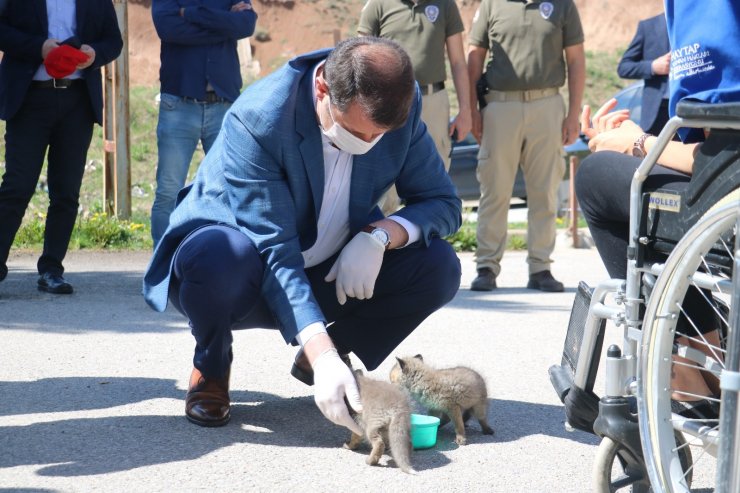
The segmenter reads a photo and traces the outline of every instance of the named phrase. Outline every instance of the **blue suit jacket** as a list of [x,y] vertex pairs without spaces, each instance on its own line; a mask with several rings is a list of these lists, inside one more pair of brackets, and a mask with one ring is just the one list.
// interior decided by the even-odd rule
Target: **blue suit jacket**
[[[6,120],[14,116],[22,104],[35,72],[43,62],[42,55],[42,46],[48,37],[48,18],[45,0],[7,0],[4,9],[0,9],[0,49],[3,53],[3,58],[0,64],[0,119]],[[102,123],[103,98],[102,93],[101,67],[117,58],[121,51],[123,43],[114,8],[111,0],[76,0],[76,35],[82,43],[90,46],[96,51],[96,57],[92,65],[82,72],[86,83],[95,117],[97,123]]]
[[651,65],[653,60],[669,52],[670,48],[664,13],[639,22],[636,34],[624,54],[618,65],[617,72],[620,77],[628,79],[644,79],[644,86],[642,100],[642,109],[640,125],[645,130],[649,129],[655,121],[662,99],[668,99],[668,75],[653,75]]
[[[292,341],[299,330],[316,321],[326,321],[314,297],[305,272],[301,251],[309,248],[316,241],[316,225],[324,190],[324,167],[321,136],[312,93],[314,67],[329,54],[327,49],[295,58],[282,68],[247,88],[226,114],[220,134],[199,168],[194,182],[180,192],[179,203],[171,215],[169,227],[155,251],[144,278],[144,295],[150,306],[159,311],[166,309],[172,259],[179,244],[189,233],[204,225],[219,223],[239,229],[254,243],[265,264],[262,292],[263,297],[278,323],[286,341]],[[454,233],[461,224],[461,203],[424,124],[420,120],[421,100],[418,90],[409,117],[403,127],[388,133],[367,154],[354,157],[350,189],[349,217],[351,236],[382,215],[376,204],[383,193],[395,182],[400,196],[406,200],[406,206],[396,213],[421,227],[424,247],[431,239]]]

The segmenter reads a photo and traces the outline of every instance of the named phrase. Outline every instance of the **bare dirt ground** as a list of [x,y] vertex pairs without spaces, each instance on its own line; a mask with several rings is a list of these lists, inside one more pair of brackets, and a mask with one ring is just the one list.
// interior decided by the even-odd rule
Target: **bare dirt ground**
[[[259,16],[256,32],[251,41],[254,59],[259,62],[261,76],[265,75],[295,55],[315,49],[332,46],[336,35],[344,39],[355,34],[357,22],[364,0],[319,0],[289,1],[281,0],[253,0],[253,5]],[[590,51],[612,51],[626,48],[635,31],[637,21],[662,12],[663,0],[574,0],[580,13],[585,33],[585,48]],[[130,80],[132,85],[152,85],[158,83],[159,57],[159,42],[151,18],[151,0],[128,0],[129,30]],[[479,4],[478,0],[457,0],[467,30]]]

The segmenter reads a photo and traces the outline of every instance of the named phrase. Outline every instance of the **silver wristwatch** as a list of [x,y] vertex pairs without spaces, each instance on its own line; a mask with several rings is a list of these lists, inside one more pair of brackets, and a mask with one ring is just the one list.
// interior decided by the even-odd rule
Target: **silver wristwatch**
[[366,225],[361,231],[368,233],[372,236],[377,239],[383,244],[385,249],[388,250],[390,245],[390,236],[387,230],[382,228],[370,225]]

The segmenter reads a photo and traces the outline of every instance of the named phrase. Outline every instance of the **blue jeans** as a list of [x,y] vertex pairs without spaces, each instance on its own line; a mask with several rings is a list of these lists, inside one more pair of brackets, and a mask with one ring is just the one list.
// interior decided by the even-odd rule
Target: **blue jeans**
[[169,217],[175,206],[177,194],[185,184],[190,163],[199,141],[201,141],[205,152],[208,152],[219,133],[224,116],[231,104],[227,102],[204,103],[162,92],[157,130],[158,160],[156,179],[157,183],[156,193],[151,213],[151,229],[155,248],[169,225]]

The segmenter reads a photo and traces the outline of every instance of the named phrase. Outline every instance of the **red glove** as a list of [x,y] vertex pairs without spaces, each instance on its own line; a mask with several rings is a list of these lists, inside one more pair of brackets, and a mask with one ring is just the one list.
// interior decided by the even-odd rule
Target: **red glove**
[[88,60],[89,56],[74,47],[67,45],[61,45],[49,52],[44,62],[48,74],[52,77],[58,79],[66,77],[74,72],[78,65]]

